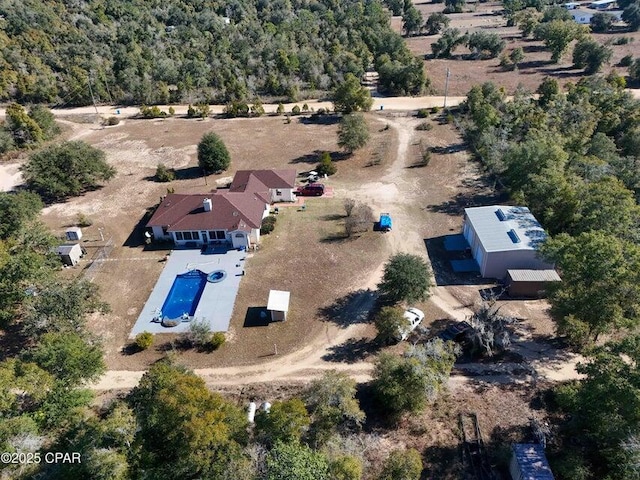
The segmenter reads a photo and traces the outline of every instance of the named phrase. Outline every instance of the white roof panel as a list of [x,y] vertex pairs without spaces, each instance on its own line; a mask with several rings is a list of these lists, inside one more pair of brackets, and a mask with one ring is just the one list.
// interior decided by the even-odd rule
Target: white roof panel
[[519,269],[509,269],[507,272],[510,277],[513,281],[532,282],[542,282],[559,281],[561,280],[557,272],[553,269],[543,270]]
[[268,310],[287,312],[289,306],[290,292],[286,291],[274,290],[270,290],[267,307]]
[[468,221],[473,227],[486,252],[522,250],[537,250],[547,236],[543,228],[531,213],[527,207],[498,205],[494,206],[467,208],[465,212]]

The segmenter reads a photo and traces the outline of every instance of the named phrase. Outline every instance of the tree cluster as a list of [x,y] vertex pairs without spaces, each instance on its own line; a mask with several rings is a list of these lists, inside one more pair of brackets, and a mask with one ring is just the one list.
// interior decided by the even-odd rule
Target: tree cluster
[[29,148],[33,148],[42,142],[53,138],[60,133],[61,129],[55,121],[53,114],[45,107],[41,105],[32,105],[27,112],[23,106],[17,103],[12,103],[6,109],[6,119],[0,126],[0,155],[15,149]]

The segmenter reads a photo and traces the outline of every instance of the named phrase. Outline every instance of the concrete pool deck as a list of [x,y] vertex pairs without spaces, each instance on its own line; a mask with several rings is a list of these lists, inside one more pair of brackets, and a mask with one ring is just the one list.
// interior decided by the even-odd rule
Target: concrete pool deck
[[230,321],[244,266],[247,253],[223,248],[216,248],[213,253],[203,253],[198,249],[183,249],[173,250],[169,256],[165,266],[130,333],[130,338],[134,338],[139,333],[146,331],[153,333],[183,333],[189,331],[190,322],[182,322],[174,327],[165,327],[153,320],[161,309],[177,275],[196,269],[208,274],[217,270],[224,270],[227,274],[223,281],[215,283],[207,282],[203,291],[192,320],[207,321],[211,327],[211,331],[227,331]]

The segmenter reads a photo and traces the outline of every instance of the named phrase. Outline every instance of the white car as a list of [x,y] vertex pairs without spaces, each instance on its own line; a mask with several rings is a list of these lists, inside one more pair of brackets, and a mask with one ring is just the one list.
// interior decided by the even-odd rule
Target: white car
[[398,338],[401,342],[407,339],[412,331],[419,325],[424,318],[424,313],[420,310],[416,308],[411,307],[406,310],[403,315],[407,322],[405,327],[400,328],[398,334]]

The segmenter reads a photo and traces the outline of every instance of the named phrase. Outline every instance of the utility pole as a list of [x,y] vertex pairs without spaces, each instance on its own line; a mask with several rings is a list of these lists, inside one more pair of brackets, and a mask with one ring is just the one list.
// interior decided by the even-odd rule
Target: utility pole
[[95,110],[97,115],[99,115],[99,114],[96,103],[92,88],[92,74],[93,73],[89,72],[89,87],[90,93]]
[[447,99],[448,89],[450,74],[450,70],[451,69],[447,68],[446,73],[445,83],[444,102],[443,109],[446,110],[447,106]]

